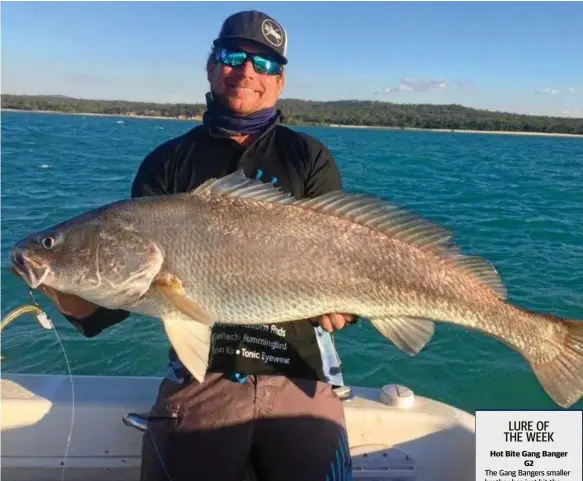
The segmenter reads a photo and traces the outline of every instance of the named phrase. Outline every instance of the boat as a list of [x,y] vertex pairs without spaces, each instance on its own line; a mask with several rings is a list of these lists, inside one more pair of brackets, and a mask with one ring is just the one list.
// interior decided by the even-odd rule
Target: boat
[[[147,434],[146,414],[154,401],[161,378],[151,377],[101,376],[3,373],[1,384],[1,462],[3,479],[13,481],[133,481],[139,479],[140,457],[142,437]],[[379,389],[356,386],[343,386],[336,391],[343,403],[353,466],[353,479],[372,481],[469,481],[475,478],[475,420],[473,415],[457,408],[417,394],[405,386],[388,384]],[[254,477],[251,471],[242,481],[252,481]]]
[[[147,433],[147,413],[154,402],[162,377],[106,376],[12,373],[3,372],[1,382],[1,463],[3,479],[13,481],[134,481],[139,479],[142,440]],[[388,384],[379,389],[357,386],[338,386],[334,391],[343,404],[355,480],[398,481],[467,481],[475,478],[475,417],[470,413],[430,398],[418,395],[406,386]],[[0,331],[17,318],[27,313],[34,314],[42,328],[54,329],[52,322],[35,301],[12,310],[0,322]],[[255,481],[252,466],[242,481]]]

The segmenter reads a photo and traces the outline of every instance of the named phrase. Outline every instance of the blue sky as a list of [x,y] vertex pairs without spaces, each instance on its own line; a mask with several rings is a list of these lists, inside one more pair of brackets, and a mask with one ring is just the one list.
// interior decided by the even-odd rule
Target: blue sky
[[202,103],[207,86],[203,63],[226,15],[245,9],[261,9],[283,24],[289,35],[289,65],[283,97],[315,100],[372,99],[408,103],[456,103],[481,108],[526,113],[583,117],[583,4],[579,2],[369,2],[61,2],[2,2],[2,93],[61,94],[77,97],[172,102]]

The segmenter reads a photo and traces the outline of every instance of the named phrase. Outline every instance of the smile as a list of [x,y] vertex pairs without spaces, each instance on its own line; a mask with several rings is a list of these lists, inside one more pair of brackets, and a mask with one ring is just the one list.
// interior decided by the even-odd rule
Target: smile
[[244,87],[240,87],[233,84],[230,84],[229,87],[233,89],[245,92],[252,93],[259,93],[256,90]]

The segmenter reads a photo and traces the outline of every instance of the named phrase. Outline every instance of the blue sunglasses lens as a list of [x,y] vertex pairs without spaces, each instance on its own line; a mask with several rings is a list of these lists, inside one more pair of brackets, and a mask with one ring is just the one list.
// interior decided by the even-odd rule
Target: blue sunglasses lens
[[268,74],[277,74],[281,72],[281,65],[279,62],[260,56],[253,56],[252,59],[254,67],[258,72]]
[[243,65],[247,58],[247,54],[244,52],[240,52],[228,51],[223,48],[220,52],[219,60],[223,63],[230,66],[237,67]]
[[281,63],[277,61],[260,55],[252,54],[248,54],[242,51],[231,51],[223,48],[219,52],[218,58],[223,64],[234,67],[242,66],[249,57],[251,60],[255,71],[261,74],[275,75],[280,73],[282,68]]

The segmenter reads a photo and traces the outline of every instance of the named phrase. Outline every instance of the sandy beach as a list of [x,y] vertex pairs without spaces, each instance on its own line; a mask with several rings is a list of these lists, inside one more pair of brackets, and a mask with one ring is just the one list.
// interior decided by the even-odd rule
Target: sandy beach
[[67,112],[47,110],[26,110],[18,109],[2,108],[2,111],[15,112],[23,112],[45,114],[77,115],[78,116],[96,116],[107,117],[130,118],[158,119],[161,120],[193,120],[198,121],[202,120],[202,117],[183,118],[162,116],[143,115],[131,114],[116,114],[94,113],[71,112]]
[[481,134],[497,134],[514,135],[537,136],[560,137],[566,137],[583,138],[583,134],[550,133],[542,132],[507,131],[497,131],[475,130],[449,129],[434,129],[412,128],[407,127],[403,128],[399,127],[377,126],[347,125],[335,124],[328,124],[329,127],[339,128],[362,129],[394,130],[431,132],[456,133]]

